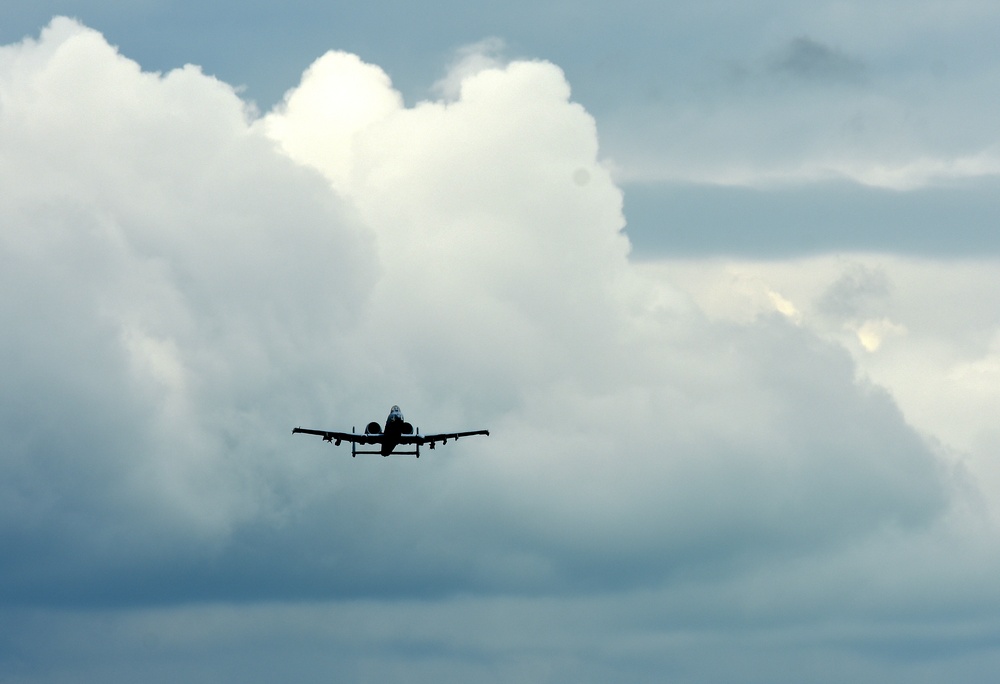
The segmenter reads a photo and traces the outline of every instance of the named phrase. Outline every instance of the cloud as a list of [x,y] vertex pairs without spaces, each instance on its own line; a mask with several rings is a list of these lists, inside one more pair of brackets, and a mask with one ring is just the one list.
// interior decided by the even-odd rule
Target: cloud
[[890,290],[888,279],[883,269],[855,263],[850,265],[838,279],[828,287],[817,303],[817,307],[822,311],[832,315],[855,316],[860,314],[870,307],[870,302],[881,302],[889,296]]
[[[351,153],[368,164],[345,174],[338,149],[311,150],[329,161],[317,167],[333,181],[349,176],[354,182],[345,190],[379,237],[394,319],[412,325],[418,339],[437,336],[436,349],[402,348],[397,353],[413,368],[427,369],[466,363],[451,385],[462,388],[464,375],[482,376],[488,394],[520,398],[520,413],[532,417],[527,425],[511,424],[519,439],[490,439],[522,452],[508,455],[499,477],[514,477],[510,489],[540,507],[532,518],[554,522],[554,530],[532,532],[545,546],[569,537],[614,540],[623,521],[638,526],[660,507],[655,519],[670,520],[699,506],[672,484],[702,482],[737,509],[744,524],[766,527],[783,539],[836,534],[850,519],[819,516],[783,527],[781,508],[757,510],[758,498],[739,495],[736,482],[756,482],[761,498],[776,502],[766,473],[783,470],[782,459],[806,457],[791,488],[819,509],[830,481],[821,475],[827,464],[868,449],[845,432],[834,438],[821,424],[814,433],[793,428],[813,421],[788,414],[804,392],[818,394],[809,409],[821,416],[851,414],[859,401],[870,420],[892,424],[893,410],[878,393],[854,386],[850,366],[836,361],[836,351],[817,347],[780,321],[727,331],[701,327],[696,318],[674,311],[659,319],[644,312],[650,284],[636,277],[627,261],[619,211],[620,195],[596,160],[593,121],[572,102],[559,70],[545,63],[518,63],[478,72],[463,83],[462,99],[454,104],[426,103],[380,117],[353,137]],[[297,114],[297,95],[329,83],[314,66],[282,110],[265,119],[309,138],[310,119]],[[931,490],[907,491],[888,481],[878,480],[898,506],[912,497],[914,522],[937,507]],[[679,371],[683,368],[699,368],[734,343],[728,375]],[[594,510],[587,514],[577,510],[578,493],[563,496],[549,486],[556,481],[577,485]],[[444,302],[448,313],[427,327],[422,304]],[[651,525],[649,534],[630,535],[646,553],[663,544]],[[898,454],[918,455],[924,449],[901,429]],[[935,483],[933,457],[926,452],[908,467],[932,466],[918,482]],[[776,390],[770,384],[787,373],[790,363],[802,380]],[[584,190],[571,178],[582,167],[594,179]],[[598,454],[631,453],[629,469]],[[801,375],[811,368],[840,369],[833,377]],[[504,316],[482,318],[469,303]],[[860,516],[890,514],[879,505]],[[775,404],[760,403],[760,391],[774,398]],[[561,425],[574,437],[565,444]],[[437,384],[430,373],[421,385]],[[487,334],[469,328],[470,319]],[[469,342],[480,354],[469,357]],[[711,534],[727,534],[724,524]]]
[[[4,150],[0,164],[3,187],[3,316],[13,334],[5,336],[5,499],[16,503],[3,521],[6,533],[25,540],[24,557],[6,567],[24,566],[29,582],[34,561],[54,566],[70,546],[95,544],[120,558],[123,548],[110,542],[120,534],[156,554],[155,534],[225,533],[235,521],[259,514],[258,493],[246,480],[246,460],[232,473],[231,449],[249,437],[239,432],[257,416],[261,403],[244,392],[270,385],[272,375],[302,373],[293,354],[276,355],[299,333],[310,331],[300,343],[322,334],[332,320],[351,321],[370,282],[365,235],[323,182],[282,157],[268,140],[250,131],[247,109],[231,88],[189,67],[164,75],[148,74],[118,54],[97,33],[60,18],[35,40],[2,48],[2,73]],[[289,314],[289,301],[312,308],[313,318]],[[328,268],[332,254],[342,261],[339,269]]]
[[993,460],[996,435],[992,417],[998,402],[991,382],[996,366],[996,321],[991,312],[996,304],[989,284],[997,277],[997,265],[994,258],[932,259],[887,254],[854,253],[779,260],[673,260],[643,265],[691,295],[703,311],[714,320],[747,321],[776,311],[769,294],[775,291],[796,309],[795,323],[851,352],[858,371],[889,391],[910,424],[940,440],[956,458],[973,471],[984,492],[994,491],[997,481]]
[[[5,386],[0,412],[0,531],[8,552],[0,562],[0,601],[43,622],[67,608],[134,618],[149,610],[159,626],[202,606],[232,629],[226,606],[371,601],[391,617],[510,599],[520,614],[526,596],[559,602],[650,592],[683,602],[683,586],[748,588],[769,568],[814,564],[883,538],[920,539],[952,512],[960,489],[943,450],[910,427],[887,391],[858,377],[856,362],[842,344],[779,314],[736,320],[714,320],[703,303],[629,260],[621,190],[599,158],[596,121],[576,102],[559,67],[542,61],[489,65],[463,77],[458,99],[406,106],[382,70],[342,51],[324,54],[272,112],[258,118],[230,87],[192,67],[152,75],[118,53],[95,30],[58,18],[39,37],[0,50],[0,158],[0,308]],[[380,418],[396,402],[421,429],[490,427],[490,439],[466,440],[419,460],[358,458],[288,431],[293,426],[342,428]],[[812,584],[798,575],[810,620],[835,578]],[[740,625],[740,610],[715,602],[717,624]],[[0,636],[29,654],[36,652],[6,622]],[[766,298],[805,311],[791,294],[772,286]]]
[[[616,178],[622,183],[699,184],[781,190],[839,181],[858,183],[868,188],[905,190],[949,188],[959,184],[995,180],[998,171],[997,138],[989,113],[996,108],[995,96],[986,85],[997,77],[993,58],[976,50],[977,39],[958,39],[958,35],[975,36],[990,21],[973,13],[955,19],[965,30],[957,32],[933,11],[922,13],[920,21],[889,27],[898,20],[867,16],[857,7],[840,17],[825,7],[805,12],[810,17],[771,25],[764,46],[750,45],[739,39],[720,40],[705,63],[689,65],[689,72],[672,80],[669,96],[612,109],[602,119],[603,146],[616,165]],[[874,25],[882,26],[878,34],[869,33]],[[885,38],[890,33],[904,46]],[[817,27],[822,27],[823,38],[816,37]]]
[[[551,551],[551,544],[596,563],[619,533],[654,514],[667,528],[635,534],[637,558],[706,538],[734,544],[740,530],[779,545],[861,531],[887,516],[918,523],[944,503],[932,454],[908,430],[882,395],[854,385],[849,362],[779,321],[735,330],[706,327],[688,313],[644,313],[648,285],[631,272],[620,212],[621,194],[598,162],[594,122],[569,96],[561,71],[546,63],[519,63],[478,72],[464,82],[461,101],[404,108],[379,69],[335,52],[314,63],[280,110],[255,123],[228,87],[189,68],[161,76],[143,73],[91,31],[60,19],[38,41],[7,48],[16,66],[8,81],[34,86],[11,94],[5,125],[20,145],[5,161],[37,195],[10,208],[24,228],[9,236],[9,289],[30,293],[32,316],[14,298],[8,315],[25,333],[11,343],[23,402],[54,395],[62,399],[20,444],[20,487],[48,492],[54,500],[32,523],[63,514],[62,497],[114,519],[127,510],[145,525],[181,525],[179,535],[214,533],[275,540],[268,526],[322,504],[294,501],[296,481],[274,458],[302,393],[320,401],[303,418],[328,421],[367,392],[411,394],[418,407],[442,406],[445,418],[496,422],[497,438],[466,448],[482,455],[482,466],[454,465],[471,487],[499,507],[499,519],[482,518],[483,525],[508,520],[545,570],[542,586],[576,569]],[[111,474],[79,492],[42,475],[68,466]],[[279,156],[261,133],[273,136],[290,157],[323,173],[337,194],[321,193],[318,179]],[[74,435],[48,454],[45,470],[33,456],[55,429]],[[836,429],[847,415],[851,423],[880,425],[881,441]],[[367,542],[351,533],[343,539],[354,557],[378,562]],[[414,547],[406,565],[451,573]],[[878,496],[865,472],[871,449],[880,455]],[[854,516],[832,515],[839,499],[860,495]],[[282,534],[316,544],[311,524]],[[847,467],[839,488],[830,488],[826,470]],[[788,516],[810,491],[810,516]],[[606,454],[635,453],[624,472]],[[86,135],[43,136],[76,124]],[[64,340],[63,352],[35,343],[39,338]],[[692,499],[683,493],[703,487],[716,496]],[[363,505],[362,489],[337,507]],[[40,157],[58,160],[26,176]],[[423,509],[423,491],[403,498]],[[585,187],[574,181],[581,168],[592,178]],[[738,490],[748,480],[757,486],[749,497]],[[725,372],[709,368],[728,356]]]
[[434,84],[433,90],[443,98],[447,100],[456,100],[460,98],[462,83],[468,78],[483,70],[497,68],[503,66],[502,54],[506,46],[502,39],[495,37],[491,37],[463,47],[459,49],[445,76]]
[[971,258],[1000,251],[1000,244],[991,228],[999,217],[993,199],[998,189],[995,178],[955,181],[947,186],[896,190],[835,181],[753,188],[694,183],[625,184],[625,212],[637,259],[725,256],[768,259],[808,257],[832,252],[895,253],[924,257]]
[[863,62],[806,36],[791,40],[784,49],[772,59],[768,69],[773,73],[806,82],[857,84],[864,81],[865,67]]

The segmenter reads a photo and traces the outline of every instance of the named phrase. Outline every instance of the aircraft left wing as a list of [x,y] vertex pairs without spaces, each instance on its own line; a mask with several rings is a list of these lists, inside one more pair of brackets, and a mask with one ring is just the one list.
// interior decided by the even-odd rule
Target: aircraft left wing
[[489,436],[489,430],[478,430],[471,431],[422,435],[401,435],[400,444],[428,444],[432,446],[438,442],[446,443],[450,439],[457,439],[461,437],[477,435],[484,435]]
[[383,435],[379,434],[361,434],[338,432],[316,430],[297,427],[292,430],[293,434],[298,433],[311,434],[321,436],[325,442],[333,442],[339,446],[342,441],[346,441],[363,444],[372,444],[381,443]]

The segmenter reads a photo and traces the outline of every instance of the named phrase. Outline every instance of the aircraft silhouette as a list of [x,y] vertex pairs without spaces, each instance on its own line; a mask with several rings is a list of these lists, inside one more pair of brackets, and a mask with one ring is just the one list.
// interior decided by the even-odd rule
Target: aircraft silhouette
[[[306,429],[299,427],[293,428],[292,433],[302,433],[322,436],[324,441],[333,443],[338,446],[344,441],[352,442],[352,458],[358,454],[381,454],[384,458],[392,453],[398,445],[414,445],[414,451],[394,452],[398,455],[414,455],[419,458],[421,445],[429,445],[432,450],[437,442],[444,444],[450,439],[476,435],[489,435],[489,430],[482,430],[424,435],[419,435],[419,428],[415,432],[413,426],[404,420],[400,407],[394,405],[391,409],[383,430],[376,421],[368,423],[364,434],[351,433]],[[378,451],[365,451],[356,449],[358,444],[366,445],[377,444],[381,445]]]

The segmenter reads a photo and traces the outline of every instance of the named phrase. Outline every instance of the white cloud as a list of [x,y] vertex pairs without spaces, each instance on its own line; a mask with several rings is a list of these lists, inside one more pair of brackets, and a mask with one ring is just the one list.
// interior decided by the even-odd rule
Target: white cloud
[[[433,386],[446,378],[452,389],[470,384],[477,388],[462,400],[475,401],[485,386],[504,396],[559,372],[576,359],[557,350],[572,340],[579,353],[599,354],[609,332],[605,322],[614,314],[609,285],[626,271],[627,240],[622,236],[621,195],[597,160],[594,122],[579,106],[568,101],[569,91],[559,69],[544,63],[519,63],[478,72],[463,83],[462,100],[452,103],[424,102],[411,109],[398,105],[373,117],[344,142],[351,152],[322,135],[325,124],[296,109],[298,98],[328,87],[329,78],[355,58],[331,53],[314,64],[285,106],[262,123],[298,161],[315,166],[351,201],[377,236],[382,277],[369,307],[376,327],[364,332],[375,345],[380,343],[386,319],[396,321],[382,354],[406,361]],[[284,141],[282,130],[309,142],[310,155],[297,156]],[[389,101],[387,93],[372,91],[372,100]],[[587,172],[588,184],[579,184],[580,172]]]
[[[482,449],[508,452],[497,475],[515,494],[510,507],[538,507],[533,519],[551,521],[538,539],[553,544],[566,533],[582,544],[595,537],[610,543],[627,527],[689,515],[694,527],[675,530],[682,539],[705,523],[724,536],[729,525],[714,514],[738,512],[742,525],[768,527],[780,537],[853,528],[851,516],[828,517],[819,510],[845,496],[868,496],[851,483],[875,477],[885,489],[876,508],[856,507],[861,525],[888,512],[882,503],[892,499],[914,521],[936,507],[935,496],[921,484],[936,481],[928,452],[900,432],[899,452],[909,473],[925,473],[905,486],[867,471],[871,445],[832,425],[863,404],[868,417],[891,432],[892,408],[853,384],[850,364],[780,322],[717,330],[680,311],[653,316],[644,307],[653,289],[625,259],[627,246],[621,234],[620,194],[598,162],[593,120],[572,102],[560,70],[546,63],[517,63],[477,73],[464,81],[461,100],[452,104],[426,103],[380,116],[351,138],[352,157],[362,162],[348,173],[319,167],[356,205],[377,236],[384,276],[369,306],[372,324],[364,333],[377,343],[385,320],[398,321],[397,332],[414,334],[415,345],[391,337],[401,368],[414,368],[421,386],[438,387],[442,373],[466,403],[513,396],[518,416]],[[289,108],[268,118],[305,139],[312,123]],[[785,527],[782,519],[798,502],[809,501],[814,514]],[[304,93],[327,82],[314,65],[299,87]],[[840,487],[829,488],[826,467],[846,469]],[[625,537],[652,544],[659,527]],[[702,487],[715,492],[715,498],[685,495]],[[592,180],[584,187],[573,180],[583,168]],[[344,158],[332,147],[326,155],[334,165]],[[752,495],[739,490],[749,481],[757,488]],[[570,486],[564,495],[552,486],[558,481]],[[354,183],[339,187],[336,179],[350,176]],[[313,153],[322,157],[320,131]]]
[[859,342],[867,351],[872,352],[876,351],[881,347],[884,340],[889,336],[902,335],[906,334],[906,327],[896,323],[886,318],[876,320],[867,320],[861,323],[856,332]]
[[975,475],[984,491],[993,492],[1000,483],[994,457],[998,443],[995,416],[1000,397],[995,384],[997,324],[993,291],[999,267],[994,259],[936,260],[869,254],[857,254],[778,261],[676,261],[642,267],[657,272],[657,276],[690,293],[712,319],[746,321],[774,309],[766,303],[767,294],[774,289],[796,304],[802,326],[850,350],[859,371],[890,391],[911,425],[945,443]]
[[444,99],[451,101],[458,100],[461,96],[461,88],[466,79],[484,70],[504,67],[504,61],[502,57],[505,47],[504,41],[496,37],[491,37],[463,47],[459,49],[455,59],[448,69],[446,75],[434,84],[433,90]]
[[[271,143],[250,129],[244,104],[229,87],[189,67],[164,75],[148,74],[110,48],[100,35],[65,19],[55,21],[39,40],[3,48],[0,84],[4,105],[0,118],[5,144],[0,160],[2,178],[4,317],[15,334],[5,339],[10,407],[26,412],[6,433],[24,440],[25,457],[51,443],[57,470],[61,458],[87,469],[112,471],[97,491],[62,492],[72,499],[89,499],[115,516],[114,491],[103,501],[101,491],[128,480],[140,492],[132,505],[142,508],[165,492],[156,478],[177,479],[193,492],[223,494],[246,486],[228,475],[220,445],[235,415],[260,408],[235,398],[252,387],[265,388],[276,373],[296,372],[291,336],[306,330],[320,335],[333,320],[351,321],[373,277],[365,275],[365,238],[321,182],[275,153]],[[205,515],[228,528],[231,510],[209,511],[206,497],[192,496],[180,508],[201,520]],[[39,464],[28,487],[49,488]],[[305,318],[287,307],[290,301],[310,309],[315,318]],[[329,269],[330,258],[341,260],[339,268]]]
[[[6,603],[113,604],[379,598],[392,614],[396,598],[426,599],[416,614],[458,593],[474,603],[500,594],[575,597],[660,592],[679,602],[678,582],[753,592],[762,569],[820,562],[884,536],[924,539],[960,495],[946,458],[907,424],[886,391],[861,379],[843,340],[809,324],[808,299],[764,273],[748,291],[781,315],[717,318],[697,287],[678,288],[628,261],[620,191],[599,159],[595,121],[571,96],[564,74],[550,62],[514,62],[465,74],[457,100],[405,106],[382,70],[346,53],[329,53],[314,63],[277,109],[258,121],[230,87],[189,67],[162,75],[144,73],[94,32],[61,18],[40,36],[0,51],[0,140],[0,183],[0,315],[9,333],[0,340],[6,384],[0,409],[0,529],[18,551],[0,562]],[[392,402],[424,429],[490,427],[491,438],[462,441],[418,461],[361,459],[287,432],[294,424],[335,428],[380,418]],[[859,278],[827,298],[879,321],[877,280]],[[836,580],[798,576],[808,620],[821,621],[819,600]],[[717,625],[740,625],[741,610],[715,603]],[[889,311],[884,317],[917,331],[918,323]],[[752,616],[768,616],[768,606],[748,606]]]
[[403,103],[399,94],[391,88],[388,76],[376,66],[363,64],[357,56],[346,53],[330,52],[315,62],[303,76],[309,87],[300,87],[287,92],[281,107],[286,116],[269,116],[262,123],[270,135],[279,141],[289,155],[305,164],[323,169],[338,191],[351,183],[350,172],[355,161],[354,138],[359,130],[399,109]]

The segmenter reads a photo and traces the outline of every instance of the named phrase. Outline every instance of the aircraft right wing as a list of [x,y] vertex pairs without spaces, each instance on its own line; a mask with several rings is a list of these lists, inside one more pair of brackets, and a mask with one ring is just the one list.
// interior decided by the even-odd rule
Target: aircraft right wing
[[338,446],[344,441],[362,444],[376,444],[382,442],[383,434],[360,434],[308,429],[297,427],[292,430],[292,434],[300,433],[317,435],[322,437],[323,441],[332,442]]

